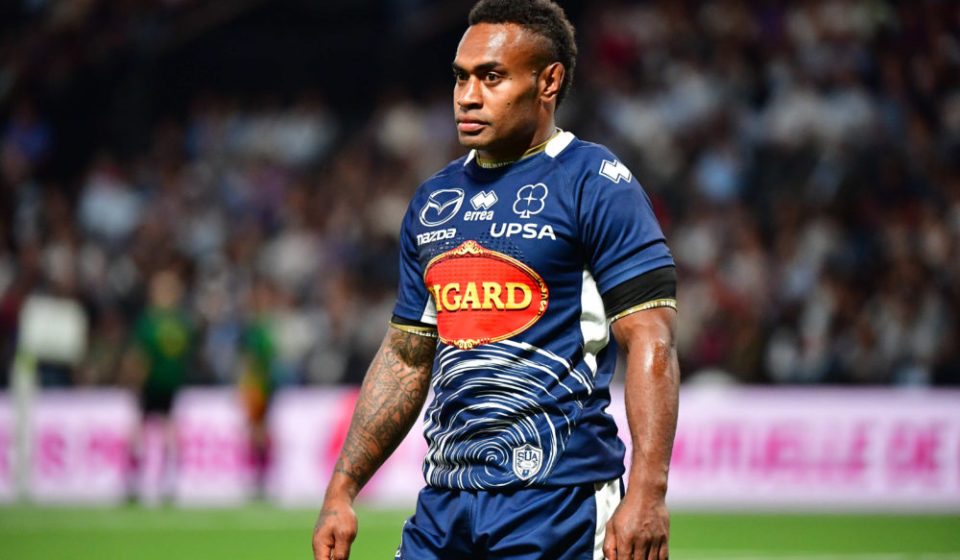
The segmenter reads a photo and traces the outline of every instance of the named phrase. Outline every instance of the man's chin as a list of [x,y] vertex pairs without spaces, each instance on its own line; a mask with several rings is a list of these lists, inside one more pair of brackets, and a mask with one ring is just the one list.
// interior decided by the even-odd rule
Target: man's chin
[[489,142],[484,133],[476,134],[467,134],[458,132],[458,140],[461,146],[468,149],[473,149],[482,150],[488,146]]

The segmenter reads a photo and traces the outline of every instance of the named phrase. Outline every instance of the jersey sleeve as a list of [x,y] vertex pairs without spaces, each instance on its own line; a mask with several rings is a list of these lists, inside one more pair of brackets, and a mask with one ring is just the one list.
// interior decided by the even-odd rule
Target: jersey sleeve
[[648,197],[638,182],[622,163],[610,156],[605,158],[592,158],[585,171],[579,210],[580,232],[589,267],[601,294],[605,294],[618,285],[657,269],[674,265],[674,261]]
[[423,279],[423,273],[417,249],[414,228],[416,213],[411,202],[401,228],[399,248],[399,280],[397,299],[393,313],[394,317],[392,324],[399,328],[403,327],[436,326],[436,311],[434,303],[426,289]]

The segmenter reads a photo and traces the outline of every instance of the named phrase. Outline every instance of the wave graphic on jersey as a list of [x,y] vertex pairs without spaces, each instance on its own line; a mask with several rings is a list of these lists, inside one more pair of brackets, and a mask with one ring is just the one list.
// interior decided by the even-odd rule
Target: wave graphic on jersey
[[[432,385],[435,396],[426,414],[424,433],[429,445],[424,467],[425,480],[432,486],[467,489],[486,489],[510,486],[535,485],[547,479],[562,453],[583,409],[582,399],[593,392],[593,375],[581,372],[567,360],[549,351],[528,344],[506,340],[467,350],[441,344],[438,352]],[[515,449],[530,450],[530,446],[542,451],[535,473],[528,477],[521,477],[513,465]]]

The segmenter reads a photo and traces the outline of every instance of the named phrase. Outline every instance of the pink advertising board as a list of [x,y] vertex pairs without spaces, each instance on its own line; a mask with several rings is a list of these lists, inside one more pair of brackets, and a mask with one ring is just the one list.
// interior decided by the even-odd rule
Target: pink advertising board
[[[94,390],[45,391],[37,395],[32,407],[32,451],[29,464],[28,499],[38,503],[105,504],[122,503],[137,492],[156,501],[172,499],[176,504],[210,506],[243,504],[255,494],[255,481],[250,459],[249,431],[246,418],[234,391],[227,389],[191,389],[180,393],[172,412],[170,429],[161,427],[159,446],[141,445],[149,440],[150,429],[141,431],[142,419],[134,395],[122,390],[100,389]],[[13,451],[15,428],[14,407],[9,396],[0,394],[0,502],[11,502],[15,496]],[[160,472],[145,484],[142,479],[147,465],[158,462]],[[161,454],[153,462],[148,447]],[[170,434],[171,447],[164,444]]]
[[[31,500],[41,503],[121,503],[127,498],[131,473],[130,456],[139,415],[135,401],[129,393],[119,390],[74,390],[70,391],[46,391],[38,396],[33,407],[32,454],[30,464],[28,488]],[[4,416],[11,421],[4,427],[12,434],[12,413],[8,409]]]
[[[857,510],[882,511],[960,511],[960,391],[911,391],[879,389],[724,389],[688,387],[682,391],[680,419],[672,463],[669,502],[677,509]],[[120,390],[42,392],[35,401],[28,491],[33,502],[120,503],[136,485],[131,454],[141,422],[134,397]],[[235,392],[229,389],[192,389],[181,393],[173,412],[174,458],[166,460],[173,500],[180,505],[235,505],[253,498],[257,486],[251,461],[248,425]],[[265,479],[267,498],[283,506],[317,507],[348,429],[357,391],[349,388],[286,390],[276,395],[268,421],[273,456]],[[360,496],[370,503],[411,507],[422,484],[421,462],[426,449],[420,420]],[[14,499],[13,453],[14,419],[10,398],[0,393],[0,503]],[[610,411],[626,435],[622,389],[615,389]]]
[[960,392],[863,389],[716,389],[683,391],[681,411],[671,468],[670,500],[674,505],[695,508],[809,509],[891,511],[960,511]]
[[176,444],[176,466],[172,474],[174,478],[174,499],[177,504],[189,506],[226,506],[243,504],[254,496],[256,483],[251,458],[250,432],[247,419],[236,391],[228,389],[190,389],[179,394],[172,412]]
[[[960,511],[960,391],[902,391],[898,390],[685,388],[681,398],[681,412],[671,471],[670,504],[681,509],[860,510],[881,511]],[[355,389],[317,390],[282,392],[275,401],[270,424],[274,445],[274,459],[268,479],[270,497],[285,506],[318,506],[347,429],[356,394]],[[422,485],[421,462],[426,449],[419,422],[361,495],[364,501],[410,507]],[[615,390],[610,411],[619,424],[622,438],[627,434],[622,388]]]

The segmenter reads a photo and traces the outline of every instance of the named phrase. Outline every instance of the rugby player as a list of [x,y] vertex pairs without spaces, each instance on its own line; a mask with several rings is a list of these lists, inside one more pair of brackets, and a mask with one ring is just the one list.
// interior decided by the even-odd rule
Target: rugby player
[[[665,502],[669,463],[677,418],[679,371],[674,342],[676,312],[674,263],[647,197],[629,169],[607,149],[556,129],[554,113],[570,89],[576,56],[573,28],[560,8],[548,0],[481,0],[472,10],[453,63],[455,117],[459,141],[470,151],[422,184],[411,201],[402,226],[399,294],[388,332],[365,377],[345,441],[312,536],[316,560],[346,559],[358,528],[352,504],[356,495],[408,432],[432,388],[434,396],[425,413],[425,481],[414,515],[405,522],[396,559],[662,560],[668,557],[669,514]],[[625,474],[623,446],[608,408],[618,346],[626,353],[626,406],[633,449],[631,471]]]

